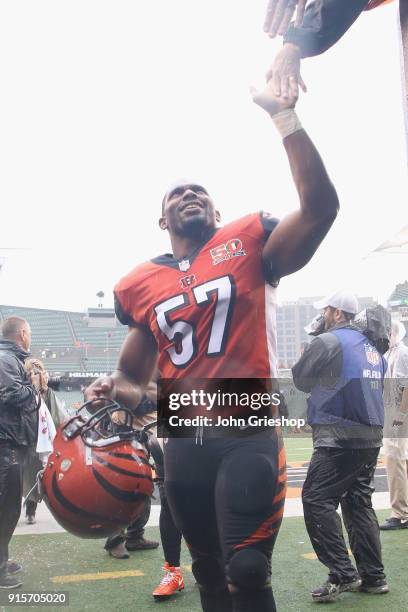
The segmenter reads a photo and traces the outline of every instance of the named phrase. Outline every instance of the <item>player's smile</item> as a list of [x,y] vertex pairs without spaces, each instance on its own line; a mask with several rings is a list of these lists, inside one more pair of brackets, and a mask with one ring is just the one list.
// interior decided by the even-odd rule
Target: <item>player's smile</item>
[[185,185],[177,188],[172,192],[168,198],[168,203],[166,209],[168,214],[173,215],[173,218],[184,225],[184,223],[205,223],[207,217],[210,212],[212,201],[204,189],[197,185]]
[[[195,249],[198,243],[202,243],[215,228],[220,219],[219,213],[215,209],[214,204],[206,189],[197,183],[189,182],[177,182],[167,191],[162,203],[162,216],[159,222],[161,229],[167,229],[171,235],[173,250],[180,251],[180,257],[185,257],[187,253]],[[189,241],[189,244],[178,245],[172,241],[181,239]]]
[[205,204],[201,201],[197,199],[196,200],[190,201],[181,205],[179,209],[182,213],[186,211],[201,211],[205,208]]

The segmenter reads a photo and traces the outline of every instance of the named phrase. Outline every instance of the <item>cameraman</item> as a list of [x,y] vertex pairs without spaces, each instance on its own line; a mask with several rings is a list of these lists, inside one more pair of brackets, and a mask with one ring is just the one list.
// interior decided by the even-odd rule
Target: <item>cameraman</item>
[[27,321],[18,317],[10,317],[5,320],[2,326],[2,339],[0,339],[0,588],[4,589],[19,588],[22,582],[14,576],[22,569],[19,564],[8,560],[8,546],[21,513],[22,487],[22,469],[27,448],[35,443],[38,429],[37,416],[37,401],[36,392],[24,368],[24,361],[28,356],[31,340],[31,330]]
[[[292,369],[294,384],[300,390],[311,394],[308,400],[308,424],[312,426],[314,450],[303,489],[302,497],[306,527],[314,549],[319,559],[329,570],[328,580],[312,592],[313,601],[334,601],[340,592],[357,590],[378,594],[388,592],[382,561],[378,522],[371,501],[374,473],[382,440],[384,411],[382,395],[386,361],[362,332],[352,324],[358,309],[358,301],[352,293],[339,292],[316,304],[316,308],[323,309],[324,331],[306,347],[302,356]],[[336,513],[339,503],[358,571],[350,561],[343,536],[340,518]]]

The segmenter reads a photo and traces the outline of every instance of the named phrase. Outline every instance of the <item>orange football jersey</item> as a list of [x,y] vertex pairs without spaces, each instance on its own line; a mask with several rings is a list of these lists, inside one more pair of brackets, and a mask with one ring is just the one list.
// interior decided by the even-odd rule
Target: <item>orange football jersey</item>
[[210,239],[197,250],[189,260],[178,260],[168,253],[138,266],[120,281],[115,288],[116,313],[122,323],[130,326],[139,325],[148,327],[155,337],[159,353],[159,370],[162,378],[265,378],[276,377],[276,340],[275,283],[272,279],[273,270],[265,270],[262,258],[263,245],[279,221],[267,214],[258,212],[216,229]]

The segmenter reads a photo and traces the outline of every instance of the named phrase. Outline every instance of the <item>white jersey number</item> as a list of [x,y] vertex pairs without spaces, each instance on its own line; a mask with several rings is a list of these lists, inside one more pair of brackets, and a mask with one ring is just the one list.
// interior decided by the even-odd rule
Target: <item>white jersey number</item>
[[[193,294],[196,303],[200,308],[212,301],[212,295],[215,294],[215,308],[207,351],[207,356],[212,357],[218,356],[224,352],[230,324],[235,294],[235,283],[230,275],[214,279],[193,288]],[[195,330],[192,324],[183,320],[172,322],[168,315],[189,304],[188,294],[184,293],[168,299],[155,307],[158,325],[160,329],[168,339],[173,342],[173,346],[167,349],[170,359],[176,367],[184,367],[191,361],[198,351],[198,347]]]

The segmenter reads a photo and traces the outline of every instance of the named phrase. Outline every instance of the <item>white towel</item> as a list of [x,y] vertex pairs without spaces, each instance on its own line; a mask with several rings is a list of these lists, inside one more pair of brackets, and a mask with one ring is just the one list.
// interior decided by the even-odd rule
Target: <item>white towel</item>
[[56,433],[56,429],[49,411],[48,408],[43,399],[42,398],[38,414],[38,434],[36,450],[39,454],[40,459],[44,466],[47,462],[48,456],[53,452],[53,443]]

